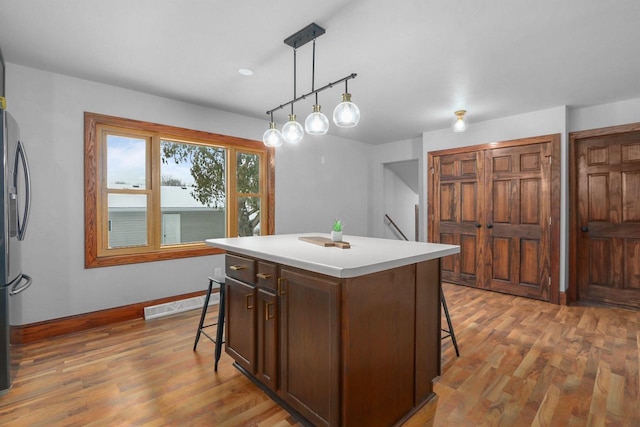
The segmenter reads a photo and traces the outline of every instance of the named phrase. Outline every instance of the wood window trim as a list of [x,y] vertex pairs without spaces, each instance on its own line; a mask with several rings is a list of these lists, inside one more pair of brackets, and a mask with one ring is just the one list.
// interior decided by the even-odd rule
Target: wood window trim
[[198,244],[175,247],[168,247],[157,250],[132,254],[123,254],[100,256],[98,235],[100,227],[98,209],[100,189],[99,178],[102,172],[101,157],[98,152],[99,142],[97,129],[99,125],[113,126],[130,129],[134,131],[157,133],[179,139],[214,142],[226,146],[264,152],[265,163],[263,176],[267,181],[267,192],[261,206],[266,207],[266,226],[262,227],[263,234],[273,234],[275,230],[275,149],[265,147],[262,142],[253,140],[160,124],[88,112],[84,112],[84,150],[85,240],[85,268],[101,267],[211,255],[225,253],[221,250]]

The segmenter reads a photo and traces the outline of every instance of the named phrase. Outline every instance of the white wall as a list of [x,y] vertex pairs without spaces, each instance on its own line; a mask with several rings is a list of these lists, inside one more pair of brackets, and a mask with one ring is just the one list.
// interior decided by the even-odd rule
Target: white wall
[[[26,324],[202,290],[206,287],[206,277],[224,264],[221,256],[214,256],[89,269],[84,269],[84,140],[83,112],[87,111],[260,140],[267,125],[266,121],[251,118],[13,64],[7,64],[6,91],[8,109],[20,125],[22,139],[26,145],[32,176],[32,211],[27,237],[23,246],[23,271],[33,277],[34,285],[16,298],[17,310],[12,313],[13,324]],[[282,147],[276,153],[276,232],[311,231],[328,231],[335,216],[345,220],[347,234],[366,234],[368,213],[367,202],[370,152],[364,144],[328,135],[316,142],[307,137],[299,148]]]
[[[384,212],[389,215],[394,222],[410,241],[415,241],[415,205],[419,204],[419,195],[417,194],[389,168],[385,166],[384,171],[384,200],[385,208]],[[403,238],[395,229],[392,225],[384,227],[384,238],[402,240]]]
[[[373,152],[371,162],[371,176],[372,188],[370,196],[371,216],[369,223],[369,236],[384,238],[385,234],[384,213],[385,215],[385,199],[389,199],[393,195],[385,195],[384,165],[388,163],[412,160],[418,160],[419,166],[419,176],[423,178],[425,174],[424,170],[425,166],[423,153],[422,142],[420,138],[416,138],[377,145],[372,147]],[[420,208],[419,218],[420,224],[425,224],[425,219],[424,215],[426,204],[424,185],[424,179],[420,178],[418,203]],[[420,227],[420,241],[425,241],[424,227]]]
[[330,233],[334,220],[339,219],[343,222],[343,232],[345,236],[352,235],[366,236],[368,231],[369,213],[368,203],[370,182],[368,178],[371,155],[371,146],[360,142],[322,136],[306,135],[300,146],[278,149],[276,168],[276,234],[307,232],[317,232]]
[[569,110],[568,132],[570,132],[600,128],[640,122],[640,98],[605,104],[579,108]]

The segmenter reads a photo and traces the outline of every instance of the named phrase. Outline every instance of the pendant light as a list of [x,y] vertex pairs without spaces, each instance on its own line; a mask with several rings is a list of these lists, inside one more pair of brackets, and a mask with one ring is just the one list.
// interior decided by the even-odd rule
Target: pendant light
[[454,113],[456,117],[454,119],[452,123],[452,127],[454,132],[463,132],[467,129],[468,125],[468,124],[466,117],[465,118],[466,110],[459,110]]
[[313,105],[313,112],[306,118],[305,123],[305,129],[308,134],[313,135],[323,135],[327,133],[329,126],[329,121],[325,114],[320,111],[321,106],[316,103],[316,105]]
[[351,101],[351,95],[348,91],[347,81],[345,79],[345,92],[342,96],[342,102],[335,107],[333,114],[333,121],[337,126],[346,128],[355,127],[358,123],[360,119],[360,111],[356,104]]
[[[304,133],[303,129],[301,124],[296,121],[296,116],[294,112],[293,102],[291,105],[291,113],[289,116],[289,121],[283,126],[282,133],[285,141],[292,144],[297,144],[303,139]],[[297,78],[296,73],[296,49],[294,46],[294,79],[293,90],[294,100],[296,97],[296,82]]]
[[[313,135],[323,135],[327,133],[329,126],[328,118],[321,111],[321,107],[318,102],[318,93],[315,92],[315,103],[313,106],[313,112],[305,119],[305,129],[308,134]],[[315,50],[316,40],[314,37],[313,42],[312,78],[312,92],[315,91]]]
[[266,147],[280,147],[283,142],[283,136],[281,132],[276,128],[276,124],[273,120],[273,114],[271,114],[270,128],[263,134],[263,141]]
[[283,126],[282,133],[284,140],[285,141],[291,144],[298,144],[302,140],[304,135],[304,131],[302,125],[296,121],[296,116],[293,112],[289,116],[289,121]]
[[[321,112],[321,107],[318,101],[318,93],[341,83],[345,81],[345,92],[343,96],[343,100],[334,111],[334,122],[341,127],[352,127],[357,125],[360,117],[360,112],[357,106],[351,102],[351,96],[348,92],[347,81],[356,78],[357,74],[353,73],[317,89],[315,87],[315,44],[316,38],[324,34],[325,30],[316,24],[312,23],[284,40],[284,43],[293,48],[294,52],[294,95],[293,99],[266,112],[271,116],[270,128],[263,134],[263,140],[266,146],[280,146],[271,144],[278,144],[279,139],[273,118],[273,113],[291,104],[291,111],[288,122],[283,125],[281,134],[282,140],[292,144],[299,143],[302,139],[305,131],[312,135],[323,135],[327,133],[329,126],[329,121],[325,114]],[[313,54],[312,91],[297,98],[296,85],[296,49],[313,40]],[[296,102],[307,99],[309,95],[315,95],[315,103],[312,108],[312,113],[306,118],[304,127],[296,121],[296,117],[293,106]]]

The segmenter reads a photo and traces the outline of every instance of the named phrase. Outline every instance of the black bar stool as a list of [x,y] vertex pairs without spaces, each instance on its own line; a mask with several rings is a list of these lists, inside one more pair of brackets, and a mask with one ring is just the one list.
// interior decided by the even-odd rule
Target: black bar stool
[[448,329],[442,329],[443,332],[447,333],[447,335],[442,336],[442,340],[446,338],[451,337],[456,353],[457,357],[461,356],[460,355],[453,327],[449,313],[444,293],[441,286],[441,302],[445,313]]
[[[194,344],[193,351],[196,351],[197,345],[201,334],[205,335],[210,340],[215,343],[215,360],[214,371],[217,371],[218,363],[221,355],[223,340],[224,321],[225,313],[225,282],[214,279],[210,277],[209,278],[208,290],[206,295],[202,312]],[[205,326],[204,323],[214,283],[219,285],[219,293],[220,297],[219,304],[219,309],[217,322]],[[203,330],[206,328],[211,327],[212,326],[217,326],[216,336],[214,339]]]

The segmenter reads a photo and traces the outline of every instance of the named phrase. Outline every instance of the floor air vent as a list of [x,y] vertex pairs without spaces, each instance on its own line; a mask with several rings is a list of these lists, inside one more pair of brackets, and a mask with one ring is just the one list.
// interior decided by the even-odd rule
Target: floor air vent
[[[171,315],[195,309],[202,309],[204,303],[205,295],[202,296],[190,298],[147,307],[144,308],[144,316],[145,320],[148,320]],[[209,306],[219,303],[219,294],[216,293],[211,295],[209,302]]]

